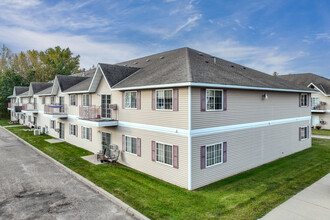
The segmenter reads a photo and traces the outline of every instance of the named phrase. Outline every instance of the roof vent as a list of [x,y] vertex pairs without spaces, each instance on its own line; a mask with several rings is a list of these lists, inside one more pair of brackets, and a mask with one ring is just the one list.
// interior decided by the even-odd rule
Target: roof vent
[[161,56],[160,59],[163,59],[164,57],[165,56]]
[[126,67],[127,65],[128,64],[123,65]]
[[231,65],[232,68],[234,68],[234,65]]
[[209,61],[205,61],[205,63],[209,63]]
[[138,62],[136,62],[133,64],[138,64]]
[[213,57],[213,61],[215,65],[216,63],[216,57]]
[[201,53],[197,53],[201,56],[203,56],[203,54]]
[[147,59],[146,62],[149,62],[150,60],[151,59]]
[[243,67],[243,69],[246,69],[246,67]]

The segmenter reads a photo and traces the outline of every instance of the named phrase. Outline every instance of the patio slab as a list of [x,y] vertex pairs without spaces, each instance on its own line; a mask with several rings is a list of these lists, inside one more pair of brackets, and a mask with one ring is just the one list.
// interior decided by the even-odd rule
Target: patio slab
[[87,161],[96,165],[103,164],[101,162],[96,159],[96,155],[89,155],[87,156],[83,156],[82,158]]
[[64,142],[64,140],[58,139],[46,139],[45,141],[49,142],[50,143],[59,143]]

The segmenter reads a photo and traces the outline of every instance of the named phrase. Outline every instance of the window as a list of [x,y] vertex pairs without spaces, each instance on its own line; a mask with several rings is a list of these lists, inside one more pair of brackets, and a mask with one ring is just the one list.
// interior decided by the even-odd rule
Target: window
[[131,109],[135,109],[136,108],[137,98],[137,92],[135,91],[128,91],[130,92],[125,92],[125,108]]
[[220,144],[217,144],[206,146],[206,165],[207,167],[210,166],[222,163],[223,161],[223,154],[222,143],[218,143]]
[[55,120],[51,120],[51,124],[50,122],[51,126],[50,124],[51,129],[55,129]]
[[90,105],[89,100],[89,94],[83,94],[83,104],[82,102],[83,106],[89,106]]
[[76,95],[70,95],[70,105],[74,105],[72,106],[76,105]]
[[125,149],[126,147],[125,151],[133,154],[137,154],[137,138],[128,136],[125,136]]
[[307,126],[306,127],[302,127],[300,128],[301,130],[301,134],[300,132],[301,138],[301,140],[307,139],[308,137],[308,130]]
[[31,97],[29,97],[29,102],[28,102],[30,105],[31,101]]
[[31,116],[28,116],[28,122],[31,122]]
[[172,90],[172,89],[166,89],[162,90],[156,90],[156,109],[159,110],[172,110],[173,99]]
[[172,149],[173,147],[174,146],[160,143],[156,143],[156,161],[170,165],[172,165],[173,157]]
[[76,136],[76,125],[74,125],[70,124],[70,135],[72,135]]
[[83,127],[83,134],[82,132],[83,136],[82,138],[85,139],[90,140],[91,139],[90,134],[90,129],[91,128]]
[[206,91],[206,102],[207,109],[208,111],[212,111],[223,110],[223,103],[222,96],[223,91],[222,90],[208,89]]
[[303,93],[305,94],[301,94],[300,99],[301,99],[300,102],[302,107],[303,107],[307,106],[308,102],[307,104],[308,100],[307,102],[308,98],[307,100],[307,94]]
[[42,104],[45,104],[45,97],[42,97]]
[[54,104],[55,100],[55,97],[53,96],[49,97],[51,98],[51,104]]

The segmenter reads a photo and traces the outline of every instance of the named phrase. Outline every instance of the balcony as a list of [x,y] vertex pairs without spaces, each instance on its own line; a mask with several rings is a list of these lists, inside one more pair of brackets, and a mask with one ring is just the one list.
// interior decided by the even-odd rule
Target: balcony
[[319,104],[312,106],[312,112],[317,113],[325,113],[327,109],[326,108],[326,102],[319,102]]
[[89,126],[101,127],[112,126],[116,126],[118,125],[117,116],[117,109],[116,105],[110,105],[111,109],[109,108],[103,108],[103,109],[99,106],[91,105],[93,106],[79,106],[79,122],[84,125]]
[[44,114],[48,115],[52,118],[67,118],[68,116],[67,112],[67,108],[66,104],[53,104],[49,105],[44,105]]
[[16,102],[14,103],[9,102],[8,104],[8,108],[6,109],[10,110],[14,110],[14,107],[18,104]]
[[22,112],[26,113],[30,113],[37,114],[38,112],[37,107],[37,103],[28,103],[26,104],[22,104]]

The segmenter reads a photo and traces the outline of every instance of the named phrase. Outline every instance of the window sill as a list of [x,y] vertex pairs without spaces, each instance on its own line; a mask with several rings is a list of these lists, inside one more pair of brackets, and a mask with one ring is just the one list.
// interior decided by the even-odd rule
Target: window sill
[[170,167],[174,168],[173,167],[173,165],[167,164],[162,162],[156,161],[155,160],[156,163]]
[[208,112],[221,112],[225,110],[222,109],[218,109],[220,110],[205,110]]
[[221,163],[217,163],[212,165],[206,166],[206,168],[214,167],[215,166],[223,164],[223,162],[219,162]]
[[123,153],[126,153],[130,155],[137,156],[139,155],[126,151]]

